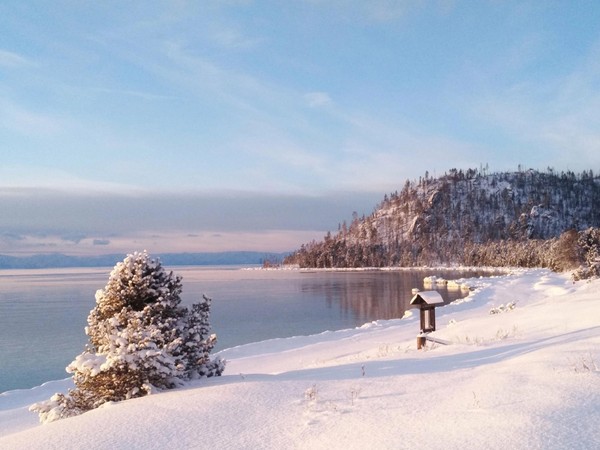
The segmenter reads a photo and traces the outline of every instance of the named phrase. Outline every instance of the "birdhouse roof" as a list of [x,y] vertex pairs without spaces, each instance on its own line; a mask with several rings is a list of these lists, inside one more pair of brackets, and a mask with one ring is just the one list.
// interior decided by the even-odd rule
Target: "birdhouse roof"
[[438,291],[420,291],[414,295],[410,302],[411,305],[418,305],[424,303],[430,305],[441,304],[445,303],[441,295]]

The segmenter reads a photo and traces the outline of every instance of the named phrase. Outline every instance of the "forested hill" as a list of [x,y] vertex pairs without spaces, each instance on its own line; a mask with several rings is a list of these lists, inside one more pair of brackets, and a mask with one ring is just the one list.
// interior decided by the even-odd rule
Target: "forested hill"
[[[491,174],[471,169],[466,171],[453,169],[439,178],[422,177],[417,181],[406,181],[401,191],[387,195],[370,216],[359,218],[355,216],[351,224],[341,223],[337,234],[328,233],[321,242],[312,242],[302,246],[285,262],[298,264],[302,267],[356,267],[403,266],[446,263],[501,265],[549,265],[547,250],[552,241],[567,230],[580,230],[600,226],[600,180],[591,170],[578,174],[571,172],[556,173],[550,169],[545,173],[534,170]],[[577,237],[571,234],[571,241]]]

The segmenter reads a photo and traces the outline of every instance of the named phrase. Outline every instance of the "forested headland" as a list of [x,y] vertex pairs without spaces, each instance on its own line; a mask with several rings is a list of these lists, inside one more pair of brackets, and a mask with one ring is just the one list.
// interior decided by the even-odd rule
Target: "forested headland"
[[284,263],[316,268],[344,268],[454,264],[473,266],[497,266],[546,267],[556,270],[566,270],[583,266],[590,270],[596,270],[600,240],[600,178],[591,170],[580,173],[558,172],[550,168],[544,172],[532,170],[496,173],[475,169],[461,170],[453,169],[439,177],[430,177],[428,173],[416,180],[407,180],[401,190],[386,195],[370,216],[359,217],[355,213],[351,222],[339,224],[337,233],[327,233],[322,240],[305,244],[286,259]]

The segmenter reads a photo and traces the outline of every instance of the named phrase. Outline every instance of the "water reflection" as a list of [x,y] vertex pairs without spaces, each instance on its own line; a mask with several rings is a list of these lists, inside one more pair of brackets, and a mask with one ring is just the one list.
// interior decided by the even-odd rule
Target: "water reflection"
[[446,304],[468,295],[468,291],[450,288],[445,284],[424,284],[423,279],[431,275],[442,276],[446,279],[470,278],[482,275],[481,272],[468,271],[462,272],[447,270],[417,271],[372,271],[350,272],[312,272],[304,274],[307,278],[301,285],[302,291],[323,298],[329,307],[338,306],[342,315],[353,318],[358,325],[372,320],[401,318],[407,309],[411,308],[409,303],[413,295],[411,289],[416,288],[420,290],[437,290],[442,295]]

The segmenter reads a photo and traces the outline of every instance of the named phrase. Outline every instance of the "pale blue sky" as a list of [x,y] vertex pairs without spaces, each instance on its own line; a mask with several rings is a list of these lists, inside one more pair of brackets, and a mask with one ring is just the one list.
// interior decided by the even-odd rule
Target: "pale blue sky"
[[291,250],[351,217],[352,212],[369,213],[384,194],[401,188],[407,178],[488,164],[492,170],[515,170],[517,166],[563,170],[600,170],[600,4],[596,1],[325,0],[285,1],[4,1],[0,5],[0,253],[63,252],[82,254],[130,251],[145,247],[151,252],[249,249],[271,251]]

